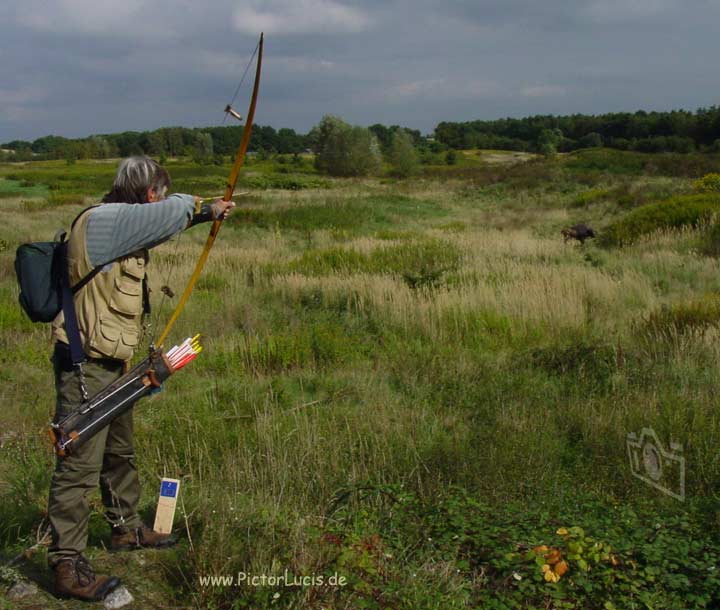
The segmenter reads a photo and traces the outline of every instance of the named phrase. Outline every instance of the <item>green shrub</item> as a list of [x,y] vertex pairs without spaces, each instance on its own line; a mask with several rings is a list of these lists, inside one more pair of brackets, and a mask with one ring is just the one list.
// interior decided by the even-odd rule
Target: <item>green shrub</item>
[[325,115],[319,124],[313,128],[316,143],[315,167],[320,171],[336,176],[365,176],[374,174],[380,169],[381,161],[380,147],[376,137],[370,130],[362,127],[349,125],[337,117]]
[[601,189],[595,188],[581,193],[574,198],[570,204],[570,207],[575,208],[584,207],[591,203],[597,202],[607,198],[610,192],[606,189]]
[[694,182],[693,185],[694,189],[700,192],[709,193],[716,193],[720,192],[720,173],[709,173]]
[[641,174],[645,168],[646,156],[638,153],[602,148],[588,149],[568,154],[564,165],[573,172],[590,170],[613,174]]
[[600,243],[607,246],[627,245],[634,242],[640,237],[661,229],[679,228],[685,226],[697,226],[703,221],[720,211],[720,194],[696,194],[672,197],[666,200],[642,206],[629,213],[606,228],[600,237]]
[[390,150],[388,155],[394,175],[405,178],[411,176],[417,172],[419,164],[418,155],[413,143],[411,135],[405,130],[401,129],[393,133]]

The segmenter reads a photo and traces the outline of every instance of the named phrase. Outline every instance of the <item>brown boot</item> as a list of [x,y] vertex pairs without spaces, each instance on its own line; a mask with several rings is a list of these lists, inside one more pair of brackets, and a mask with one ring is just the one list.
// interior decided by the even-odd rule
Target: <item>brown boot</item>
[[142,527],[132,529],[119,527],[113,528],[111,540],[111,551],[133,550],[144,548],[163,548],[171,546],[175,544],[177,540],[172,534],[161,534],[143,525]]
[[57,597],[62,598],[72,597],[87,601],[100,601],[120,584],[120,579],[114,576],[96,575],[84,556],[78,555],[67,559],[63,559],[54,567],[55,575],[55,593]]

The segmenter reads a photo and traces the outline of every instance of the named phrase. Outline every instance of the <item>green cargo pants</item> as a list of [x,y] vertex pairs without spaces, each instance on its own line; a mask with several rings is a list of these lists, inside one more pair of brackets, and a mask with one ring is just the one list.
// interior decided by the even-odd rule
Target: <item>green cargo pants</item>
[[[134,528],[143,525],[136,511],[141,491],[134,456],[132,408],[112,422],[71,454],[62,458],[58,457],[50,488],[48,511],[52,532],[52,540],[48,555],[48,562],[52,568],[61,558],[81,553],[86,549],[90,508],[87,496],[100,485],[106,519],[112,525]],[[81,405],[81,394],[78,376],[71,363],[69,350],[65,344],[57,343],[52,357],[57,397],[55,422]],[[84,365],[87,391],[90,397],[122,375],[122,362],[109,360],[91,360]]]

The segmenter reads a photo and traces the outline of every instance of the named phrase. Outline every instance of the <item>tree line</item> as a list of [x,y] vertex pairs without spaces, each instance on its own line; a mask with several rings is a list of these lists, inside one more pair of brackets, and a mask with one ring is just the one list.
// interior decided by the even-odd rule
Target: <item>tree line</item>
[[[100,159],[145,154],[159,158],[185,156],[200,162],[211,162],[225,155],[235,154],[242,134],[243,125],[196,128],[170,127],[149,131],[130,131],[73,139],[52,135],[40,137],[33,141],[16,140],[0,144],[0,148],[13,152],[5,155],[5,160],[56,159]],[[300,134],[289,128],[281,128],[277,130],[270,126],[254,125],[248,149],[253,152],[269,154],[295,154],[315,150],[319,125],[307,134]],[[383,148],[390,146],[393,134],[401,127],[376,124],[368,128]],[[407,130],[416,146],[422,142],[423,138],[418,130]]]
[[517,119],[509,118],[488,121],[442,122],[435,128],[435,138],[447,147],[457,149],[477,148],[543,152],[547,150],[548,142],[554,143],[558,151],[566,152],[582,148],[602,146],[624,150],[634,150],[642,152],[673,152],[686,153],[696,151],[720,152],[720,107],[713,106],[692,112],[681,110],[658,112],[611,113],[599,115],[588,115],[578,114],[566,116],[540,115]]
[[[18,160],[38,159],[77,159],[123,157],[140,154],[145,154],[160,158],[182,156],[191,157],[202,162],[214,161],[218,156],[234,154],[241,138],[243,126],[224,126],[201,128],[167,127],[144,132],[128,131],[114,134],[94,135],[86,138],[72,139],[52,135],[39,138],[33,141],[16,140],[0,145],[1,148],[14,151],[12,157]],[[285,153],[300,153],[308,148],[307,135],[297,134],[293,129],[283,128],[276,130],[270,126],[254,126],[249,146],[250,150]]]
[[[442,122],[435,128],[433,136],[423,136],[420,132],[395,125],[374,124],[367,128],[352,126],[329,114],[306,135],[287,128],[275,129],[270,126],[254,126],[248,150],[260,154],[298,154],[307,150],[316,153],[315,164],[319,170],[336,175],[366,175],[374,172],[383,159],[389,161],[398,175],[410,175],[416,163],[433,162],[443,151],[448,164],[455,159],[455,150],[474,148],[515,150],[549,154],[599,146],[645,152],[720,152],[720,106],[695,111],[612,113],[594,116],[578,114],[566,116],[540,115],[517,119],[509,118],[488,121]],[[65,159],[71,162],[77,159],[121,157],[146,153],[163,161],[168,157],[189,157],[200,163],[222,163],[225,156],[234,154],[242,133],[242,125],[198,128],[169,127],[143,132],[130,131],[72,139],[51,135],[28,141],[17,140],[0,145],[11,152],[0,152],[0,160]]]
[[[297,154],[308,151],[315,152],[314,164],[319,171],[337,176],[354,176],[369,175],[378,172],[384,159],[392,166],[393,173],[406,176],[413,173],[424,155],[436,154],[442,147],[421,135],[420,131],[403,128],[397,125],[387,126],[376,124],[367,128],[350,125],[337,117],[326,115],[308,134],[299,134],[288,128],[275,129],[270,126],[254,126],[248,149],[262,156]],[[223,163],[229,155],[234,155],[242,134],[243,126],[195,128],[172,127],[143,132],[132,131],[74,139],[51,135],[28,141],[16,140],[0,145],[9,152],[2,153],[2,160],[21,161],[33,159],[66,159],[70,164],[78,159],[122,157],[143,154],[154,156],[162,163],[169,157],[189,157],[199,163]]]

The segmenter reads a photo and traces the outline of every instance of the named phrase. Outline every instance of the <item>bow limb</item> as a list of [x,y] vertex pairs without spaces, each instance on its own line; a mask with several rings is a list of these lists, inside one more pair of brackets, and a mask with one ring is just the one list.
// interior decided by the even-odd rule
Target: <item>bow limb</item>
[[[258,56],[252,96],[246,122],[243,131],[241,142],[225,187],[224,200],[228,201],[232,198],[239,173],[244,163],[252,129],[258,94],[262,62],[263,46],[263,34],[261,34],[258,47]],[[206,262],[222,223],[222,217],[213,221],[208,238],[194,270],[176,307],[157,341],[158,347],[162,346],[183,309]]]

